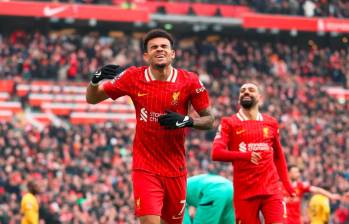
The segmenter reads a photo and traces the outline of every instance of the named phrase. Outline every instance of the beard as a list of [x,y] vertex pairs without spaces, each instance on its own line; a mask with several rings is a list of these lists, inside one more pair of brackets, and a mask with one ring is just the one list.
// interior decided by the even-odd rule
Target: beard
[[163,69],[168,65],[165,63],[159,63],[161,64],[156,64],[154,65],[155,69]]
[[[240,105],[245,109],[250,109],[256,105],[257,103],[256,99],[253,97],[250,98],[252,99],[240,99]],[[242,98],[245,96],[241,97]]]

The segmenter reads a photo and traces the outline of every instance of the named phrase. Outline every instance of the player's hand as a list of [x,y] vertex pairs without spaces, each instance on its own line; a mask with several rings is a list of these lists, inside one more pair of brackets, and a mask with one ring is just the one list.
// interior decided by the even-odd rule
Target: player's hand
[[253,151],[251,155],[251,160],[250,160],[253,164],[258,165],[260,160],[262,159],[262,157],[260,153],[256,152]]
[[105,65],[92,74],[92,76],[91,81],[92,85],[98,85],[98,84],[101,80],[108,79],[113,79],[121,73],[122,73],[124,69],[118,65],[108,64],[109,65]]
[[194,123],[192,118],[187,115],[185,116],[178,113],[172,111],[166,110],[166,114],[159,116],[158,121],[161,126],[163,126],[168,129],[173,129],[187,127],[192,127]]

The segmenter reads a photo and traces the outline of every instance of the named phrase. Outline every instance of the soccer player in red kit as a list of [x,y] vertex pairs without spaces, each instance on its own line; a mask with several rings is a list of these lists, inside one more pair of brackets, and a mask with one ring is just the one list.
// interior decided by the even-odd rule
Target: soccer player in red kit
[[[172,67],[172,62],[176,56],[173,47],[173,40],[170,34],[163,30],[155,29],[145,35],[143,43],[144,52],[143,58],[150,66],[136,67],[130,67],[117,76],[119,67],[107,64],[93,76],[86,94],[87,102],[94,104],[102,101],[110,97],[115,100],[119,97],[126,95],[130,96],[134,104],[137,118],[136,130],[133,147],[133,168],[132,173],[135,207],[135,214],[139,217],[142,224],[158,224],[162,223],[171,224],[181,224],[185,207],[186,189],[186,165],[184,144],[187,127],[191,127],[204,130],[212,128],[214,119],[209,107],[209,99],[207,91],[194,73]],[[196,118],[192,118],[187,115],[190,103],[200,116]],[[113,80],[98,84],[101,79],[114,77]]]
[[284,223],[286,209],[283,200],[281,181],[291,196],[295,194],[288,177],[287,168],[284,154],[280,143],[278,125],[277,121],[273,117],[259,113],[259,106],[261,102],[261,92],[258,85],[254,83],[246,83],[240,87],[239,101],[241,108],[237,113],[229,117],[222,118],[221,123],[213,143],[212,155],[212,159],[218,161],[232,162],[234,167],[233,180],[235,193],[234,196],[234,203],[236,214],[237,224],[260,224],[259,215],[260,210],[264,217],[266,224],[277,223]]
[[291,178],[292,185],[296,193],[296,197],[290,197],[287,192],[284,191],[284,201],[286,202],[287,212],[287,224],[299,224],[303,223],[301,219],[301,206],[303,195],[308,192],[324,195],[332,200],[340,200],[341,196],[337,194],[333,194],[330,192],[320,187],[312,186],[307,182],[301,180],[301,175],[300,171],[298,167],[294,165],[290,165],[288,169],[290,180]]

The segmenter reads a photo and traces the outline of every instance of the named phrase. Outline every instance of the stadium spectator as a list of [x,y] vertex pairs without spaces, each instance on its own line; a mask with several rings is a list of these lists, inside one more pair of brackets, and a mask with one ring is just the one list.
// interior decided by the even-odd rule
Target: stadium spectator
[[330,203],[329,198],[321,194],[316,194],[311,197],[311,198],[309,202],[308,212],[310,220],[310,224],[316,224],[329,223],[330,221],[330,212],[331,214]]
[[40,208],[38,196],[41,190],[40,191],[40,186],[38,182],[33,180],[29,180],[27,184],[27,188],[28,192],[24,195],[21,201],[21,211],[22,217],[21,224],[39,224],[39,206]]
[[340,200],[341,196],[337,194],[332,193],[320,187],[310,185],[309,183],[301,180],[301,175],[300,171],[298,167],[293,165],[289,165],[288,169],[290,180],[291,178],[293,188],[295,189],[296,195],[295,197],[289,197],[287,193],[288,192],[284,192],[284,202],[286,203],[287,213],[287,223],[292,224],[299,224],[303,223],[301,213],[301,205],[303,197],[305,193],[310,192],[314,194],[318,194],[323,195],[332,200]]
[[247,4],[252,8],[254,8],[257,12],[275,14],[281,14],[296,15],[310,17],[328,17],[349,18],[349,5],[348,1],[342,0],[329,1],[327,0],[274,0],[252,0]]

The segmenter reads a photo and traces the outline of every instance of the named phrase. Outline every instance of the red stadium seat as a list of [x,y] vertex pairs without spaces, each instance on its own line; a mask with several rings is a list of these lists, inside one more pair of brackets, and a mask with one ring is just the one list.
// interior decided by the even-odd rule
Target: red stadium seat
[[0,101],[7,101],[10,97],[9,93],[7,92],[0,92]]
[[6,110],[0,109],[0,120],[3,121],[8,121],[8,122],[12,121],[13,117],[13,112],[10,110]]
[[17,113],[22,112],[22,107],[20,102],[16,101],[9,101],[7,102],[0,102],[0,110],[6,110],[10,111],[14,113]]
[[0,80],[0,92],[4,92],[11,93],[13,89],[14,83],[14,81],[12,80]]
[[32,113],[32,115],[33,119],[34,119],[45,125],[48,125],[52,123],[52,121],[47,113]]

